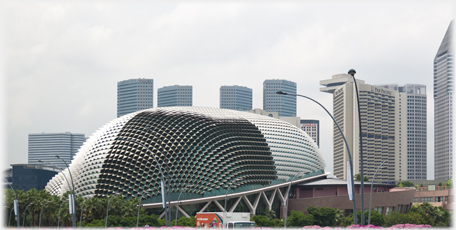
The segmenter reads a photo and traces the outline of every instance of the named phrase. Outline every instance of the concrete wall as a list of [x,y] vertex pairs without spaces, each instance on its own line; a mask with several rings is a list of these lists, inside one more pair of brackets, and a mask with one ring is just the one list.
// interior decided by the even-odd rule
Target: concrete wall
[[[319,207],[324,207],[337,208],[343,211],[347,209],[352,210],[353,208],[353,203],[348,199],[348,195],[341,195],[337,196],[333,196],[319,197],[309,198],[289,199],[288,215],[290,216],[291,210],[301,211],[307,214],[307,210],[306,210],[308,206]],[[383,215],[386,211],[386,207],[394,207],[393,211],[396,211],[398,205],[408,205],[407,210],[402,209],[403,214],[409,210],[413,200],[415,194],[415,190],[404,190],[406,191],[390,192],[381,192],[372,194],[372,211],[376,207],[383,207]],[[357,210],[360,210],[361,206],[361,194],[355,195]],[[370,195],[364,195],[364,207],[366,211],[369,207],[369,201]],[[281,213],[281,218],[283,218],[283,213]]]

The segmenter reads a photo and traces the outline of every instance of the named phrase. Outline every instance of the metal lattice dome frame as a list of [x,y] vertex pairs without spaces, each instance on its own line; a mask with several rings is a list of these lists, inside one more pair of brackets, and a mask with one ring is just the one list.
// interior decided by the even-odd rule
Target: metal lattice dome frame
[[[144,144],[154,155],[165,173],[168,166],[172,200],[186,184],[195,185],[186,191],[186,198],[206,197],[223,194],[232,180],[242,177],[242,181],[232,187],[231,192],[245,191],[287,181],[298,172],[305,171],[312,175],[324,173],[325,163],[315,143],[305,132],[287,122],[274,118],[246,112],[206,107],[163,107],[136,112],[115,119],[96,131],[82,146],[68,168],[62,172],[68,176],[68,169],[73,174],[76,195],[87,197],[104,196],[117,192],[127,198],[138,197],[148,189],[153,189],[146,199],[150,202],[160,201],[160,174],[156,163],[148,150],[138,143]],[[46,190],[54,194],[62,194],[69,190],[64,180],[63,174],[59,173],[46,185]]]

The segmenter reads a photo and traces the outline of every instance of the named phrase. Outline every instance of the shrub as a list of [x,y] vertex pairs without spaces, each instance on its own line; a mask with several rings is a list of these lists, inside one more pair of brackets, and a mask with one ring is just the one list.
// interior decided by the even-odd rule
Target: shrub
[[287,226],[294,227],[300,227],[304,226],[313,225],[314,223],[314,218],[311,214],[307,215],[306,216],[303,212],[297,211],[292,210],[289,218],[287,218]]
[[342,217],[342,213],[339,209],[335,208],[323,207],[313,207],[311,206],[307,208],[308,213],[313,216],[313,220],[315,225],[324,226],[337,226],[340,221]]

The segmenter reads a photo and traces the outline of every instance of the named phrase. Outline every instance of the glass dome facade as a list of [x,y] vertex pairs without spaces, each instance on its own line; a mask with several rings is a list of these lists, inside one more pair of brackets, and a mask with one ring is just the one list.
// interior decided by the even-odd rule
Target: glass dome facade
[[[146,202],[161,202],[160,184],[162,179],[160,169],[170,185],[171,199],[176,200],[179,193],[186,184],[194,185],[185,191],[184,199],[207,197],[224,194],[232,181],[238,178],[243,179],[231,187],[230,193],[246,191],[289,181],[297,172],[306,171],[308,176],[324,173],[325,164],[316,144],[305,132],[287,122],[274,118],[246,112],[206,107],[166,107],[145,110],[125,115],[110,122],[95,132],[81,147],[69,167],[74,183],[76,195],[86,197],[99,196],[103,197],[115,193],[120,193],[126,198],[139,197],[145,191],[151,189],[151,192],[144,196]],[[53,194],[62,194],[69,190],[65,177],[71,178],[67,169],[53,177],[45,189]]]

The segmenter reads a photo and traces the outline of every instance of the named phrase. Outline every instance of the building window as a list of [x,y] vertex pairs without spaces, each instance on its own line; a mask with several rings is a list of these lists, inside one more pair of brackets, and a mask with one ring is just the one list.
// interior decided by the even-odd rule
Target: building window
[[437,196],[439,197],[435,197],[435,202],[443,202],[444,201],[443,198],[445,197],[441,196]]
[[397,208],[396,212],[397,211],[399,213],[401,213],[402,209],[402,206],[404,205],[398,205]]
[[374,211],[380,214],[384,213],[383,212],[383,207],[376,207],[375,206]]
[[394,207],[387,207],[386,210],[386,214],[384,215],[387,215],[393,211],[394,209]]
[[421,197],[421,203],[428,202],[433,202],[433,197]]
[[418,203],[418,197],[414,197],[413,202],[414,203]]

